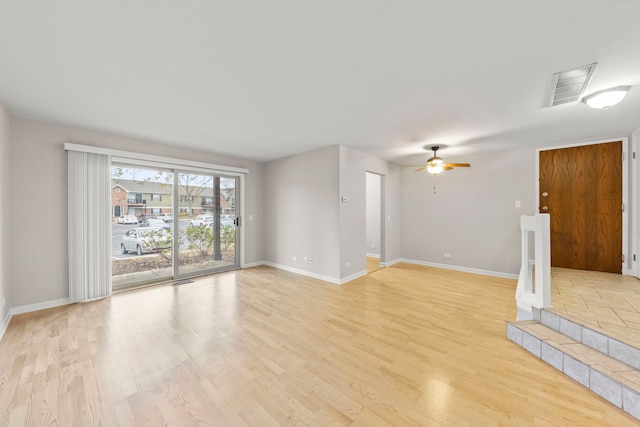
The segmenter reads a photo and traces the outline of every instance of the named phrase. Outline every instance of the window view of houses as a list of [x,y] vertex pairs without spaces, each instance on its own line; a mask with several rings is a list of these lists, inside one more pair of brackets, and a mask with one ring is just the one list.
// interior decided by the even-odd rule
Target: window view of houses
[[[112,213],[112,281],[114,289],[127,286],[201,272],[227,268],[237,263],[236,226],[236,178],[183,172],[177,172],[178,183],[177,200],[174,201],[174,172],[114,165],[112,171],[111,203]],[[177,251],[177,266],[174,270],[174,251]]]

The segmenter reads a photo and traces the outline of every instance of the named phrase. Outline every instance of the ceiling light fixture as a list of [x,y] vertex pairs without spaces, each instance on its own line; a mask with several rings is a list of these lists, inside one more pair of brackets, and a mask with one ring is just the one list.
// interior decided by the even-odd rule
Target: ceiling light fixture
[[[428,159],[426,167],[427,171],[428,172],[435,175],[443,171],[444,161],[442,158],[435,156],[429,159]],[[438,147],[431,147],[436,149],[435,151],[434,149],[434,154]]]
[[597,109],[605,109],[620,103],[632,86],[619,86],[612,88],[603,90],[596,92],[584,97],[582,101],[592,108]]

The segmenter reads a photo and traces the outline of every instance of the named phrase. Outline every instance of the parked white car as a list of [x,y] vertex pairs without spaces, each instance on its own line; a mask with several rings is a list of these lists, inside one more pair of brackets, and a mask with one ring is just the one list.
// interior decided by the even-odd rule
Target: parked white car
[[138,220],[136,216],[134,215],[123,215],[125,216],[120,216],[117,220],[118,225],[119,224],[137,224]]
[[169,222],[173,222],[173,214],[171,213],[165,213],[157,216],[157,218],[162,220],[166,223]]
[[198,214],[195,219],[191,220],[189,225],[192,226],[206,226],[211,223],[213,223],[213,215],[211,214]]
[[121,240],[121,250],[122,254],[126,254],[129,252],[134,252],[138,255],[141,255],[146,252],[159,251],[170,248],[170,233],[161,228],[155,227],[146,227],[144,228],[133,228],[127,231]]

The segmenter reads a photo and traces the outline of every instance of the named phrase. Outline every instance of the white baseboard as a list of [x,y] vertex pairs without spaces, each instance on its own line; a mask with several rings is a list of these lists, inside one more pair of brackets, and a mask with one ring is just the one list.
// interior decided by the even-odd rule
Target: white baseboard
[[400,258],[385,262],[381,262],[380,264],[385,267],[388,267],[400,262],[403,262],[403,259]]
[[272,267],[287,271],[309,277],[335,284],[341,284],[340,279],[335,278],[314,273],[299,269],[267,261],[265,261],[264,264]]
[[13,310],[9,309],[5,317],[0,325],[0,341],[1,341],[7,329],[12,317],[12,311]]
[[366,253],[366,256],[369,257],[376,258],[380,258],[380,254],[370,253]]
[[452,265],[435,263],[417,260],[405,259],[404,258],[400,261],[412,264],[427,266],[458,271],[490,276],[503,278],[514,279],[518,280],[518,276],[519,275],[515,274],[472,268]]
[[12,315],[21,314],[60,306],[69,304],[69,298],[64,298],[60,299],[52,300],[38,303],[14,307],[11,310]]
[[264,261],[255,261],[257,262],[247,263],[244,264],[240,267],[243,268],[250,268],[264,265],[267,263]]
[[344,284],[348,282],[367,275],[367,273],[366,269],[359,272],[355,273],[340,280],[340,285]]
[[266,261],[262,264],[266,265],[283,270],[294,273],[324,281],[334,284],[341,285],[358,278],[367,275],[366,269],[341,279],[337,279],[329,276],[321,275],[303,270],[279,264],[274,263]]

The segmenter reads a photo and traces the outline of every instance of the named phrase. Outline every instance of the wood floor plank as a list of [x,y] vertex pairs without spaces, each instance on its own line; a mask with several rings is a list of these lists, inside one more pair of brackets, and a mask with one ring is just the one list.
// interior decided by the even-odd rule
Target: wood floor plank
[[[572,425],[633,426],[637,421],[505,338],[505,321],[516,319],[514,280],[398,263],[339,286],[264,266],[203,277],[181,287],[159,286],[116,294],[110,298],[14,316],[0,344],[0,425],[178,425],[257,426],[279,425],[394,426],[466,425],[473,426],[553,426]],[[617,287],[598,292],[623,304],[636,301],[619,295]],[[605,288],[604,276],[580,280]],[[573,286],[569,277],[560,292]]]

